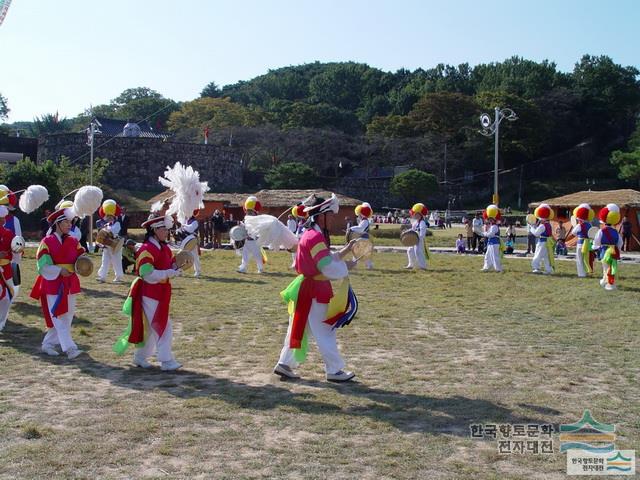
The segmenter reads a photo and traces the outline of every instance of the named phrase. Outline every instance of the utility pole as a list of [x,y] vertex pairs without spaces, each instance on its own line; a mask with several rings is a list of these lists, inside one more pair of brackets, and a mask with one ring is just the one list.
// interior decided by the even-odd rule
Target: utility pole
[[[94,118],[90,124],[89,128],[87,129],[88,137],[88,142],[87,142],[90,147],[90,185],[93,185],[93,181],[94,149],[94,141],[96,133],[101,133],[99,129],[101,125],[98,120]],[[92,253],[94,249],[93,238],[93,216],[91,213],[90,217],[88,246]]]

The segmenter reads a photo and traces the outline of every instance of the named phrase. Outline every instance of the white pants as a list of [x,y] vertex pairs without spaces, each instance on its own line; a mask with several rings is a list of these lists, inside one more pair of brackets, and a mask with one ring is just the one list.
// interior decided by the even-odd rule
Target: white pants
[[[77,347],[71,336],[71,325],[75,312],[76,302],[75,295],[68,295],[68,311],[63,315],[57,316],[51,315],[54,327],[49,329],[45,335],[42,344],[42,348],[55,348],[55,346],[60,345],[63,352],[66,352]],[[46,295],[47,307],[50,312],[55,303],[57,295]]]
[[243,272],[246,272],[251,258],[252,256],[254,258],[256,263],[258,272],[262,272],[263,268],[262,254],[261,253],[260,248],[255,240],[246,240],[242,249],[242,262],[238,269]]
[[579,240],[576,246],[576,261],[577,273],[578,277],[586,277],[587,273],[583,261],[583,256],[582,251],[583,242]]
[[533,270],[540,270],[544,266],[546,273],[552,273],[552,269],[549,258],[548,253],[546,242],[537,242],[535,251],[534,256],[532,260],[532,266]]
[[[12,268],[15,270],[20,270],[21,254],[16,254],[14,253],[12,264]],[[13,278],[8,281],[12,283],[13,289],[13,293],[12,302],[13,304],[16,300],[20,291],[20,286],[22,285],[16,285],[14,284],[14,280]]]
[[144,327],[149,326],[147,335],[144,346],[136,349],[135,354],[135,358],[139,360],[145,360],[156,352],[157,360],[161,362],[165,362],[173,360],[172,345],[173,336],[171,319],[168,320],[166,327],[161,337],[159,337],[157,332],[150,325],[158,305],[158,301],[145,296],[142,296],[142,306],[147,323]]
[[105,282],[110,268],[112,266],[115,274],[115,281],[122,281],[124,277],[122,266],[122,248],[119,249],[114,252],[109,246],[102,249],[102,260],[101,265],[98,271],[98,278]]
[[[336,373],[344,368],[345,364],[338,349],[336,337],[337,329],[332,329],[332,326],[325,323],[328,308],[328,304],[322,304],[313,299],[308,318],[306,333],[314,338],[317,344],[325,364],[325,370],[327,374],[332,374]],[[295,368],[299,365],[294,356],[294,350],[289,348],[292,323],[292,319],[290,316],[288,329],[280,356],[279,363]]]
[[483,270],[488,270],[492,268],[498,272],[502,271],[501,261],[499,247],[500,249],[500,244],[493,244],[487,246],[484,257],[484,263]]
[[607,274],[607,272],[610,266],[606,263],[603,261],[601,261],[602,268],[603,272],[603,276],[601,281],[604,285],[602,286],[609,284],[614,285],[615,283],[615,276],[612,277],[611,282],[610,281],[609,277]]
[[408,267],[413,268],[417,267],[423,269],[427,269],[427,263],[425,253],[424,240],[420,239],[418,244],[412,247],[409,247],[407,251],[408,261]]
[[192,254],[194,259],[194,274],[196,275],[200,275],[201,271],[201,267],[200,256],[198,253],[197,248],[191,251]]
[[8,316],[11,303],[8,293],[4,293],[6,294],[0,300],[0,332],[5,327]]

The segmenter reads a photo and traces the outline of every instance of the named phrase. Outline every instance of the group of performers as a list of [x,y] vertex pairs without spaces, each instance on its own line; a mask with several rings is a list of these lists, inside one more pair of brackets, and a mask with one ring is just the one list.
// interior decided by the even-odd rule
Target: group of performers
[[[357,242],[368,241],[372,207],[367,203],[356,206],[358,224],[349,228],[349,234],[359,237],[350,239],[344,247],[334,253],[330,251],[326,215],[338,212],[338,199],[334,196],[328,199],[312,196],[292,207],[285,230],[288,236],[286,241],[273,241],[294,251],[292,265],[298,275],[281,294],[289,309],[289,323],[279,358],[272,371],[284,379],[298,379],[297,369],[306,358],[309,338],[314,338],[323,360],[327,381],[348,382],[356,375],[347,369],[337,345],[337,329],[349,324],[357,312],[357,298],[349,283],[349,272],[362,257],[368,270],[374,267],[369,256],[355,257]],[[122,310],[129,316],[128,326],[114,345],[113,350],[121,356],[134,345],[133,365],[145,369],[152,368],[150,358],[155,355],[162,370],[171,371],[181,368],[172,351],[173,331],[170,315],[171,279],[183,274],[182,265],[169,246],[169,231],[175,227],[172,214],[155,211],[141,226],[145,229],[144,241],[135,249],[135,276]],[[82,353],[72,338],[71,327],[76,308],[76,297],[80,292],[77,261],[86,253],[73,231],[73,221],[78,217],[78,207],[72,201],[62,201],[47,218],[50,228],[37,249],[37,277],[30,296],[40,302],[47,330],[42,342],[42,351],[49,356],[64,354],[72,360]],[[589,205],[581,204],[573,212],[575,226],[571,232],[578,238],[576,261],[578,276],[583,278],[593,271],[594,252],[599,251],[604,273],[600,283],[607,290],[613,290],[622,240],[613,226],[620,221],[620,209],[611,203],[597,213],[603,227],[594,233],[591,223],[596,215]],[[4,327],[11,303],[18,290],[14,280],[20,250],[14,244],[19,223],[10,213],[12,202],[9,189],[0,185],[8,194],[0,198],[0,331]],[[114,270],[115,282],[122,282],[122,242],[117,242],[121,227],[118,221],[119,207],[114,200],[105,200],[99,207],[103,245],[102,260],[97,280],[104,283],[110,269]],[[554,211],[543,203],[534,212],[536,222],[529,225],[529,231],[539,239],[532,264],[534,272],[553,273],[553,252],[550,222]],[[428,251],[425,244],[427,207],[420,202],[410,208],[411,228],[402,234],[412,238],[407,254],[407,268],[426,270]],[[258,199],[252,195],[244,203],[247,231],[241,250],[242,262],[237,271],[245,273],[251,260],[255,261],[259,274],[264,268],[264,244],[251,226],[262,208]],[[500,231],[501,211],[496,205],[489,205],[483,212],[485,227],[482,234],[488,240],[482,271],[502,272]],[[178,230],[182,245],[192,241],[198,226],[196,208]],[[191,252],[195,275],[201,275],[197,250]],[[331,281],[340,283],[334,289]]]
[[[608,204],[598,212],[598,218],[601,224],[601,228],[594,227],[591,222],[595,219],[595,212],[588,204],[582,203],[573,210],[572,221],[575,225],[571,232],[577,238],[575,259],[578,278],[583,278],[592,273],[594,260],[598,255],[602,263],[603,273],[600,285],[607,290],[616,289],[615,280],[623,240],[614,226],[620,222],[620,208],[615,204]],[[548,204],[543,203],[537,207],[528,222],[528,230],[536,239],[536,246],[532,263],[532,273],[553,274],[555,265],[551,221],[554,215],[553,210]],[[487,240],[487,247],[484,257],[483,273],[490,270],[502,272],[502,246],[499,227],[501,216],[499,208],[492,204],[483,211],[485,226],[482,234]]]

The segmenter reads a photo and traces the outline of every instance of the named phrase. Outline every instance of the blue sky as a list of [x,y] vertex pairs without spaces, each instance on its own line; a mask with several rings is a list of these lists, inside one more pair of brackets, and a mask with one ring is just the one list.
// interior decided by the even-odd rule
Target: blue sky
[[4,23],[0,27],[0,92],[8,99],[11,110],[9,121],[31,120],[34,116],[57,111],[63,116],[73,117],[89,106],[108,102],[126,88],[147,86],[174,100],[193,100],[210,80],[222,85],[253,78],[271,68],[320,61],[359,61],[384,70],[428,68],[440,63],[486,63],[517,55],[537,61],[554,60],[560,69],[568,72],[584,53],[611,56],[616,63],[640,67],[640,41],[637,33],[640,22],[640,1],[634,0],[511,0],[460,1],[366,0],[234,0],[121,0],[101,1],[79,0],[13,0]]

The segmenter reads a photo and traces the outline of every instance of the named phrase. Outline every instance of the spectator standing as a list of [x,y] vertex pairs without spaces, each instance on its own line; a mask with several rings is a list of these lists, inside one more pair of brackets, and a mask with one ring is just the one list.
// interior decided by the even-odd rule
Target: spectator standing
[[221,237],[222,231],[224,227],[224,218],[220,211],[216,209],[211,219],[213,231],[213,248],[221,248]]
[[632,226],[630,221],[626,215],[623,218],[620,229],[621,237],[622,235],[623,243],[622,250],[628,252],[630,248],[630,242],[632,230]]
[[472,222],[473,240],[472,245],[472,249],[479,251],[479,242],[483,235],[483,231],[484,223],[481,214],[481,212],[477,212],[475,217]]

